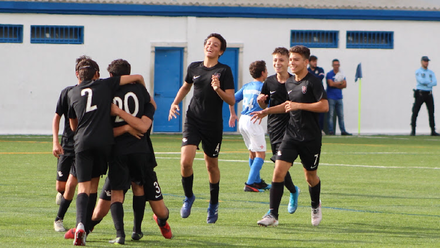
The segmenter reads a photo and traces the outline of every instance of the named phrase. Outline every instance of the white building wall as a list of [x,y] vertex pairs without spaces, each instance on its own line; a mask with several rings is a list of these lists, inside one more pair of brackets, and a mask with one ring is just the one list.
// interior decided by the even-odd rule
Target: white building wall
[[[338,58],[341,63],[341,70],[346,74],[348,85],[344,91],[345,123],[348,132],[357,133],[358,125],[358,83],[354,83],[354,77],[357,64],[361,61],[363,71],[361,113],[361,134],[408,134],[413,100],[412,90],[416,85],[414,71],[420,67],[420,59],[423,54],[431,58],[430,68],[440,77],[440,57],[437,42],[438,35],[431,31],[440,29],[440,22],[336,20],[221,18],[122,16],[101,16],[22,14],[0,14],[1,24],[24,24],[24,36],[22,44],[0,43],[0,66],[3,78],[0,93],[0,134],[51,134],[51,123],[60,91],[66,86],[75,84],[77,80],[74,76],[74,61],[79,56],[85,54],[90,56],[99,63],[102,77],[108,77],[107,66],[113,59],[124,58],[132,64],[132,73],[141,74],[148,80],[152,78],[153,65],[152,48],[155,44],[186,44],[186,63],[203,59],[203,41],[209,33],[216,32],[221,33],[230,44],[243,46],[240,83],[246,83],[251,81],[247,65],[256,60],[266,60],[270,75],[274,72],[271,63],[273,48],[280,46],[290,47],[290,31],[294,29],[303,30],[339,30],[339,49],[320,49],[312,48],[311,52],[319,58],[318,63],[327,73],[331,68],[331,59]],[[30,44],[30,25],[77,25],[84,26],[84,45]],[[345,37],[348,30],[394,31],[394,49],[346,49]],[[426,108],[422,107],[419,115],[417,133],[430,133]],[[434,87],[434,97],[436,102],[440,105],[440,94],[438,87]],[[150,92],[154,91],[152,82],[146,82]],[[436,122],[440,123],[440,114],[437,110]],[[188,105],[190,97],[186,97],[184,106]]]

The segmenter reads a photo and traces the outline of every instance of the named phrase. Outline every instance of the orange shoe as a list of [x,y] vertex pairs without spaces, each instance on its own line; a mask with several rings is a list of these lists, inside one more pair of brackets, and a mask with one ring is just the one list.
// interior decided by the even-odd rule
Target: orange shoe
[[72,228],[70,229],[65,233],[64,238],[67,239],[74,239],[75,231],[76,233],[76,228]]
[[[166,224],[166,225],[161,227],[160,225],[159,227],[161,232],[164,238],[165,237],[167,239],[171,239],[173,237],[170,226],[169,225],[167,221]],[[156,215],[154,214],[153,213],[153,217],[157,224],[159,225],[158,223],[158,219]]]

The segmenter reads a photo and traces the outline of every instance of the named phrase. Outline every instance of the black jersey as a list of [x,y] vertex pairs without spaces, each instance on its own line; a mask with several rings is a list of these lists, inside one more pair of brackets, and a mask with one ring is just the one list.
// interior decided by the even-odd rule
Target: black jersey
[[[315,141],[321,143],[322,135],[319,123],[319,113],[303,110],[290,111],[290,116],[289,123],[286,130],[285,139],[288,142],[302,142]],[[304,103],[312,103],[317,102],[323,99],[327,99],[327,95],[319,78],[318,78],[309,72],[301,81],[297,82],[293,76],[286,81],[286,88],[289,100],[293,102]]]
[[[150,95],[145,87],[140,84],[129,84],[120,87],[113,98],[113,103],[126,112],[138,118],[142,118],[142,116],[146,116],[152,120],[153,120],[154,111],[154,107],[150,102]],[[114,151],[115,155],[123,155],[137,153],[148,153],[152,152],[151,142],[149,142],[150,137],[147,134],[139,139],[128,133],[126,133],[115,138]],[[115,117],[113,127],[119,127],[127,124],[121,117]]]
[[73,88],[68,92],[69,104],[69,118],[78,118],[78,125],[74,139],[75,141],[75,151],[76,153],[93,148],[98,148],[113,144],[113,128],[110,115],[112,99],[114,95],[119,87],[120,77],[111,77],[113,78],[99,79],[95,81],[85,81]]
[[203,65],[203,61],[190,63],[185,80],[189,84],[194,84],[194,92],[187,111],[187,116],[197,121],[204,123],[217,123],[218,125],[222,125],[222,111],[223,101],[214,90],[211,85],[211,81],[212,75],[219,74],[220,86],[221,90],[234,89],[234,84],[232,72],[229,66],[220,63],[210,68],[208,68]]
[[[286,89],[284,83],[280,83],[277,79],[276,73],[275,75],[270,76],[265,80],[260,94],[269,95],[269,97],[266,102],[270,107],[279,105],[285,102],[288,98]],[[269,114],[268,117],[267,126],[271,144],[281,143],[283,139],[285,131],[289,118],[289,114],[285,113],[286,114]],[[293,76],[289,74],[291,78]]]
[[68,156],[73,155],[74,155],[74,132],[71,130],[69,120],[68,109],[69,111],[68,98],[68,91],[76,86],[69,86],[64,89],[61,91],[57,104],[55,113],[56,112],[60,117],[64,116],[64,129],[62,134],[61,145],[64,151],[64,155]]

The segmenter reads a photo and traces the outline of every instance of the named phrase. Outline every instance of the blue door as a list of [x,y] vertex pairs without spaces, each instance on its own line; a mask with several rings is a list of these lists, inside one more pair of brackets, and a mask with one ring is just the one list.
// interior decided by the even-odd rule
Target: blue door
[[156,47],[155,50],[154,73],[154,99],[157,104],[157,109],[154,116],[153,129],[154,132],[182,132],[182,104],[179,105],[181,115],[177,115],[177,119],[168,120],[169,109],[178,91],[182,85],[183,79],[183,48],[169,47]]
[[[219,58],[219,62],[227,65],[231,68],[234,80],[235,93],[237,91],[238,83],[238,70],[239,66],[238,62],[239,54],[239,48],[227,48],[223,55]],[[237,131],[237,122],[235,127],[233,128],[229,127],[229,115],[230,117],[229,105],[224,102],[223,105],[222,116],[223,114],[223,131],[226,132],[233,132]],[[237,105],[234,105],[234,108],[237,113]]]

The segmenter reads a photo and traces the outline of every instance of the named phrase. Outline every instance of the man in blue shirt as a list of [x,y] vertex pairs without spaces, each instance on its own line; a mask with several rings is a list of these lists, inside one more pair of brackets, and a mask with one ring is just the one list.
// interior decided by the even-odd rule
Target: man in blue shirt
[[[237,103],[243,100],[243,105],[240,119],[239,120],[239,130],[243,137],[245,144],[249,151],[250,166],[250,170],[247,181],[244,188],[244,192],[262,192],[266,189],[271,188],[260,177],[260,171],[263,165],[265,157],[266,147],[265,132],[260,122],[255,123],[251,119],[251,112],[260,111],[263,109],[258,104],[257,99],[262,89],[263,83],[266,79],[268,74],[265,61],[255,61],[250,64],[249,70],[251,75],[254,79],[253,81],[244,85],[240,90],[235,93],[235,102]],[[237,117],[233,106],[229,106],[230,114],[229,126],[234,128]]]
[[[314,55],[311,55],[309,61],[309,65],[308,70],[309,72],[317,77],[322,81],[324,79],[325,75],[323,68],[317,66],[318,60],[317,62],[318,58]],[[322,134],[324,135],[326,133],[323,131],[324,127],[324,123],[325,113],[319,113],[319,125],[321,129]]]
[[347,84],[346,83],[346,79],[343,73],[339,70],[340,64],[339,59],[333,59],[332,64],[333,70],[329,71],[326,76],[327,82],[327,94],[329,106],[329,112],[328,125],[329,135],[334,135],[335,133],[333,117],[336,109],[336,114],[338,119],[339,127],[342,135],[352,135],[345,130],[344,116],[343,109],[343,102],[342,89],[346,88]]
[[431,130],[431,136],[440,136],[435,130],[434,107],[434,103],[432,93],[432,87],[437,85],[437,81],[434,72],[428,69],[430,59],[426,56],[421,57],[421,67],[416,72],[416,77],[417,83],[416,88],[414,91],[414,95],[415,101],[412,110],[411,126],[412,128],[410,136],[415,136],[416,122],[418,114],[422,104],[425,103],[428,111],[429,117],[429,122]]

